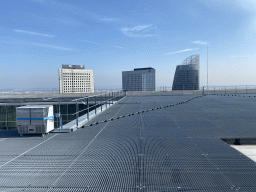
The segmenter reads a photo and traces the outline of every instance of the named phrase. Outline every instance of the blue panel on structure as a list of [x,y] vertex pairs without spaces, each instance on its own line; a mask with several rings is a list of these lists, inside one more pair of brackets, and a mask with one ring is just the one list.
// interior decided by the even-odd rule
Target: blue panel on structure
[[55,117],[53,116],[48,116],[50,117],[40,118],[17,118],[17,120],[42,120],[51,119]]

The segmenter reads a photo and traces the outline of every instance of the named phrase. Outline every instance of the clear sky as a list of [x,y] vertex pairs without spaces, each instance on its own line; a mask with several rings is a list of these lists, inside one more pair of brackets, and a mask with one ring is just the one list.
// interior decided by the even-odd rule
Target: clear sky
[[142,67],[152,67],[156,69],[156,87],[164,86],[171,87],[176,67],[185,59],[191,55],[200,54],[200,86],[206,85],[207,45],[209,50],[209,85],[256,85],[256,67],[255,63],[256,57],[256,1],[252,0],[132,0],[69,0],[63,1],[41,0],[1,0],[0,5],[0,84],[0,89],[27,88],[58,88],[58,69],[63,64],[85,65],[85,69],[93,69],[95,76],[95,88],[122,88],[122,71],[131,70]]

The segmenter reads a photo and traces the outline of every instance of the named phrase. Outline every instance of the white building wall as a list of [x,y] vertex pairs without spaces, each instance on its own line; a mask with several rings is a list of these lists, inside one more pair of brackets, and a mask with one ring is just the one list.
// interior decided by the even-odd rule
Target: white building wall
[[59,69],[59,79],[60,93],[94,93],[94,74],[93,70],[77,69]]

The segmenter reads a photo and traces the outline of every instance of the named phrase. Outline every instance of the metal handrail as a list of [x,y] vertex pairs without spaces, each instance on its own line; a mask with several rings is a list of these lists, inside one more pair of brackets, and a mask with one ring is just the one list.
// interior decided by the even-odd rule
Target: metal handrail
[[[113,91],[112,94],[108,93],[103,93],[101,94],[82,97],[74,100],[70,100],[65,102],[56,101],[50,102],[51,101],[43,102],[32,102],[20,103],[22,102],[16,103],[0,103],[0,107],[3,106],[21,106],[29,104],[29,105],[34,104],[44,104],[59,105],[59,107],[55,113],[59,113],[60,115],[60,105],[63,104],[67,104],[67,108],[69,103],[71,105],[75,104],[76,106],[76,112],[72,114],[66,113],[68,114],[62,114],[62,116],[70,116],[73,120],[74,115],[76,115],[75,119],[77,120],[77,125],[78,123],[79,113],[80,113],[87,110],[88,111],[87,115],[89,121],[89,113],[91,109],[95,107],[95,112],[97,106],[101,106],[101,112],[102,110],[102,104],[107,105],[112,103],[111,101],[117,100],[115,99],[117,98],[121,98],[125,96],[126,94],[125,90],[119,90],[114,93]],[[10,112],[7,113],[7,107],[6,110],[6,114],[4,115],[0,115],[0,117],[6,117],[0,122],[4,122],[6,123],[6,127],[8,127],[8,123],[14,123],[17,121],[9,120],[8,119],[8,118],[17,116],[15,115],[9,115]],[[85,109],[78,111],[78,101],[80,105],[82,103],[87,106]],[[95,101],[95,105],[88,105]],[[65,122],[70,121],[69,118],[66,120],[64,120]],[[85,98],[88,102],[84,102]],[[90,99],[95,98],[94,101]],[[99,99],[99,102],[96,101]],[[90,102],[88,101],[91,100]],[[59,121],[54,121],[57,122]]]
[[[100,104],[97,104],[95,105],[91,105],[93,106],[87,107],[87,108],[72,114],[69,115],[74,115],[81,112],[89,109],[97,106],[98,105]],[[112,97],[106,100],[102,101],[101,100],[101,104],[104,103],[106,103],[106,101],[111,101],[113,99],[119,97],[117,96],[113,97]],[[82,101],[83,104],[86,105],[87,105],[87,104]],[[97,97],[96,95],[95,97]],[[112,93],[113,93],[113,92],[112,91]],[[101,94],[101,96],[102,96],[102,95]]]

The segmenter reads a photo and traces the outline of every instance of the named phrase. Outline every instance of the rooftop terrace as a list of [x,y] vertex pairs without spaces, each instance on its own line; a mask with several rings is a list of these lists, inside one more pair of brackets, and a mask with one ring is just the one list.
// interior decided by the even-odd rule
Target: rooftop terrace
[[29,135],[22,137],[18,135],[17,130],[0,130],[0,191],[6,191],[131,191],[256,191],[256,163],[226,143],[221,139],[246,138],[256,139],[256,107],[254,94],[219,95],[209,95],[205,96],[188,94],[180,95],[128,95],[121,100],[87,123],[85,127],[70,133],[51,133],[43,137]]

